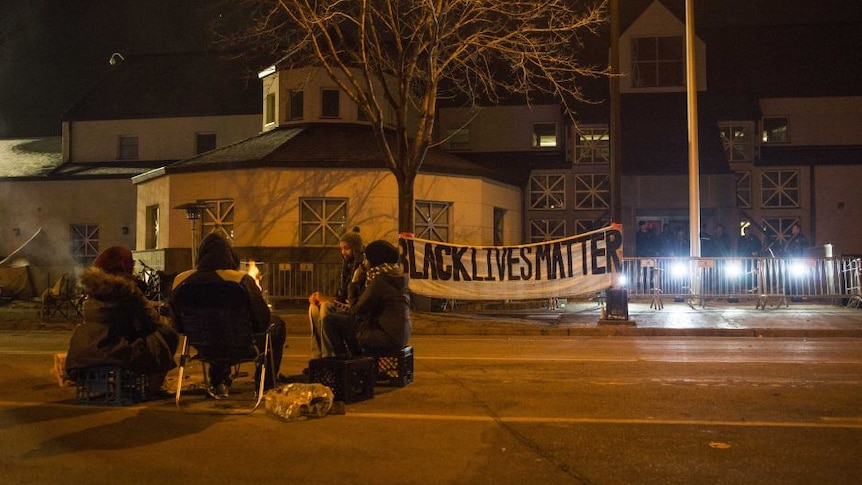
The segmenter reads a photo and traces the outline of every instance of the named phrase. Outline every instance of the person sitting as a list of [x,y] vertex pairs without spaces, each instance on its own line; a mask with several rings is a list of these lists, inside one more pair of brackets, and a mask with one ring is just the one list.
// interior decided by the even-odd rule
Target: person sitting
[[[354,227],[352,231],[345,233],[340,239],[339,243],[341,255],[343,259],[338,288],[335,295],[325,295],[319,292],[312,293],[309,297],[309,317],[311,329],[311,346],[312,358],[331,357],[347,351],[339,346],[343,341],[340,337],[337,343],[328,339],[324,330],[324,322],[328,321],[330,326],[342,326],[346,328],[345,334],[350,335],[350,331],[352,318],[348,312],[351,302],[355,302],[364,287],[364,274],[361,270],[364,247],[358,227]],[[347,345],[358,351],[354,341],[348,339]]]
[[[269,329],[272,346],[272,359],[267,363],[267,375],[273,376],[264,383],[264,389],[271,389],[281,363],[286,335],[285,322],[277,315],[272,314],[259,286],[257,280],[247,273],[238,270],[240,261],[227,236],[217,231],[207,235],[201,243],[197,256],[196,268],[179,274],[175,277],[171,294],[184,285],[202,284],[224,281],[239,283],[247,292],[249,299],[250,315],[254,332],[262,335]],[[207,391],[211,397],[218,399],[228,396],[231,384],[230,365],[210,365],[209,366],[209,387]],[[172,312],[175,326],[182,333],[183,321],[176,313]],[[257,345],[263,346],[265,337]],[[259,382],[259,371],[254,378]]]
[[83,323],[77,325],[72,334],[65,364],[68,376],[74,381],[77,373],[85,368],[103,366],[117,366],[148,377],[148,396],[168,395],[163,388],[166,373],[176,366],[174,357],[179,341],[178,333],[168,324],[162,321],[157,310],[141,291],[133,274],[134,264],[131,251],[124,246],[112,246],[100,253],[93,263],[80,277],[80,282],[86,298],[83,302]]
[[[408,276],[403,272],[399,261],[400,257],[398,249],[386,240],[376,240],[366,246],[363,265],[367,282],[365,289],[350,308],[352,318],[351,327],[342,325],[334,326],[325,321],[325,330],[332,341],[356,339],[362,355],[380,355],[398,351],[407,345],[412,331],[408,290]],[[350,348],[351,354],[356,353]]]

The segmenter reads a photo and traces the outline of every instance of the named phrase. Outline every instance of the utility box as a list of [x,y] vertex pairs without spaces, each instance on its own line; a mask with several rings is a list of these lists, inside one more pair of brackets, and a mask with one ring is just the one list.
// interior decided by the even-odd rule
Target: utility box
[[606,311],[605,320],[628,320],[629,318],[628,308],[627,289],[616,289],[610,288],[606,290]]

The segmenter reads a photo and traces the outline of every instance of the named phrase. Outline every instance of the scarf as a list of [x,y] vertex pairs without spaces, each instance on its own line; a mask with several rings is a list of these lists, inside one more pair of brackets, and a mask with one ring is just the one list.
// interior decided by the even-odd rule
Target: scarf
[[399,263],[384,263],[369,269],[366,274],[367,282],[369,283],[375,279],[379,274],[383,273],[387,273],[395,269],[399,268]]

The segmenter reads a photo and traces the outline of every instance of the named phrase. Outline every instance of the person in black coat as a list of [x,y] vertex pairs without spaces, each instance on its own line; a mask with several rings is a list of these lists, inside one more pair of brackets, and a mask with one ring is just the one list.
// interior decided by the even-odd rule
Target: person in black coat
[[399,261],[400,257],[398,249],[390,243],[382,240],[376,240],[366,246],[363,267],[366,285],[355,303],[350,304],[350,321],[324,319],[324,330],[327,339],[342,350],[338,355],[379,355],[399,351],[408,344],[412,331],[412,325],[409,308],[408,277],[402,270]]
[[[238,270],[240,261],[230,242],[222,232],[213,232],[206,236],[201,243],[197,256],[196,268],[179,274],[174,280],[172,294],[183,285],[190,284],[224,281],[231,281],[241,284],[248,294],[253,330],[257,333],[263,334],[272,324],[270,335],[272,346],[272,361],[267,363],[267,374],[275,378],[280,367],[286,335],[286,324],[278,315],[272,314],[256,279],[247,273]],[[230,366],[209,365],[209,394],[216,398],[226,397],[231,383],[230,374]],[[183,323],[179,315],[172,313],[176,328],[182,333]],[[268,389],[274,387],[268,378],[263,388]]]

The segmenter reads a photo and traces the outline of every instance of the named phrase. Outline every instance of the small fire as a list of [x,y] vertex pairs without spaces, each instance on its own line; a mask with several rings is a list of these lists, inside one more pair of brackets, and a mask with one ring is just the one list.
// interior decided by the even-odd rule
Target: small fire
[[250,260],[247,264],[247,274],[253,278],[257,284],[260,289],[261,286],[261,280],[262,276],[260,270],[256,264],[254,260]]

